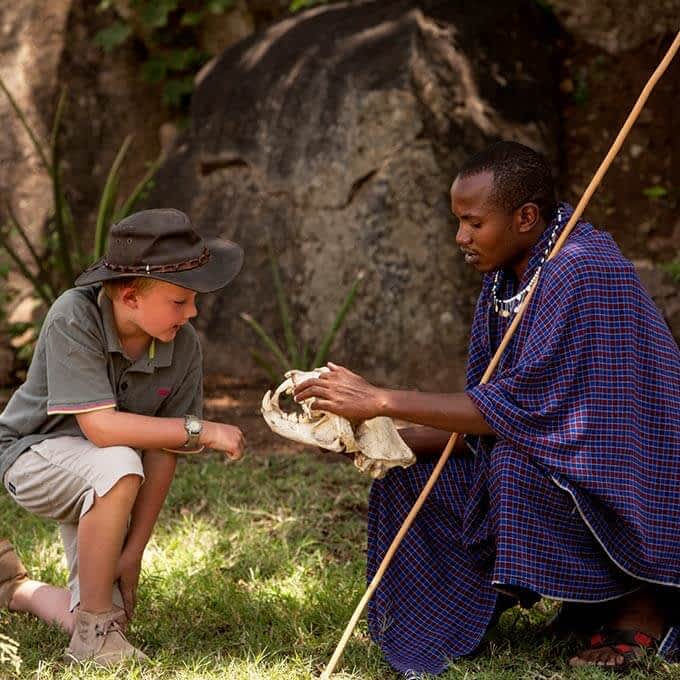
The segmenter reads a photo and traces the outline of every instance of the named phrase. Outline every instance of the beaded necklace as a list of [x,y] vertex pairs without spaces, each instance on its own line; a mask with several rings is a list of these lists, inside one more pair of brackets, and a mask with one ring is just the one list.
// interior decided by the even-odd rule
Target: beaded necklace
[[494,275],[491,291],[491,300],[492,306],[495,312],[502,317],[508,317],[512,314],[516,314],[525,298],[533,288],[538,280],[542,267],[551,251],[561,227],[567,222],[571,212],[565,204],[559,203],[554,225],[545,248],[539,261],[536,270],[528,283],[519,291],[514,295],[508,298],[503,299],[498,297],[498,292],[500,287],[502,271],[498,270]]

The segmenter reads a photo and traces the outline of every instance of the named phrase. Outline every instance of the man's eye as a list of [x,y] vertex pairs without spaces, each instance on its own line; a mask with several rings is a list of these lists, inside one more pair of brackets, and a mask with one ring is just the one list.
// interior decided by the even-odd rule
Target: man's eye
[[181,300],[176,300],[173,302],[177,305],[181,305],[180,306],[185,304],[185,301]]
[[470,225],[471,227],[476,229],[481,227],[481,223],[473,222],[471,222]]

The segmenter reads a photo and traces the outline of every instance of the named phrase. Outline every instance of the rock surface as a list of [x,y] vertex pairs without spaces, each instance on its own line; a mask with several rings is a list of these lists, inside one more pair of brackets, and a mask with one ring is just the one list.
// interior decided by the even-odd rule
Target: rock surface
[[[41,0],[26,0],[21,2],[0,2],[0,76],[18,105],[24,113],[38,138],[46,141],[49,137],[53,101],[58,85],[58,67],[64,44],[65,28],[73,0],[55,0],[49,4]],[[0,206],[0,221],[8,218],[4,201],[9,201],[17,219],[34,235],[39,234],[48,215],[51,198],[51,184],[47,172],[42,166],[38,155],[4,93],[0,92],[0,123],[3,133],[0,139],[0,190],[3,200]]]
[[656,266],[649,260],[634,261],[637,271],[643,284],[661,311],[671,331],[676,339],[680,339],[680,296],[678,296],[678,281],[669,273]]
[[566,0],[548,0],[548,4],[552,7],[569,32],[577,38],[604,49],[611,54],[617,54],[638,47],[648,40],[677,32],[680,14],[680,0],[654,0],[654,2],[640,2],[636,0]]
[[454,221],[450,215],[448,189],[457,167],[467,156],[496,137],[513,138],[547,151],[555,161],[558,129],[556,64],[548,51],[540,61],[534,57],[551,30],[550,17],[532,2],[486,2],[472,18],[448,1],[399,2],[328,6],[284,21],[226,51],[202,79],[193,99],[190,124],[158,175],[149,205],[184,208],[206,234],[229,237],[245,245],[247,265],[237,281],[223,292],[203,298],[197,326],[204,332],[207,369],[237,376],[253,373],[250,349],[258,346],[252,331],[239,320],[240,311],[251,312],[268,330],[281,332],[267,256],[267,243],[271,241],[279,260],[299,336],[312,345],[318,344],[358,271],[366,273],[362,289],[330,356],[367,374],[374,380],[432,389],[462,387],[469,323],[480,280],[456,254]]

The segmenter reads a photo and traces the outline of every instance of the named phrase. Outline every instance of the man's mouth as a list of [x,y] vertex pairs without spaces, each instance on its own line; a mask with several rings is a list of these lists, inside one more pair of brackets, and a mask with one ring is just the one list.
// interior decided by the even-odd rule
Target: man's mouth
[[463,253],[465,262],[472,265],[476,264],[479,260],[479,254],[472,251],[467,251],[463,250],[462,253]]

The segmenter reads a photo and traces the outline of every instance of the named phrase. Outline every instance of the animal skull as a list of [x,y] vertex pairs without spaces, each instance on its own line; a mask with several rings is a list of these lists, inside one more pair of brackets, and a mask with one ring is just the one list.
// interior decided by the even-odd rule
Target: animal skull
[[390,468],[397,466],[408,467],[416,461],[415,456],[399,435],[391,419],[386,417],[378,417],[361,422],[355,427],[346,419],[331,413],[313,409],[313,398],[301,402],[302,413],[286,412],[280,408],[279,399],[282,394],[292,394],[294,388],[307,380],[317,377],[328,368],[320,368],[308,372],[293,370],[286,372],[284,381],[274,392],[268,391],[262,401],[261,412],[268,425],[275,433],[295,441],[333,451],[354,453],[354,464],[360,471],[369,473],[373,478],[382,478]]

